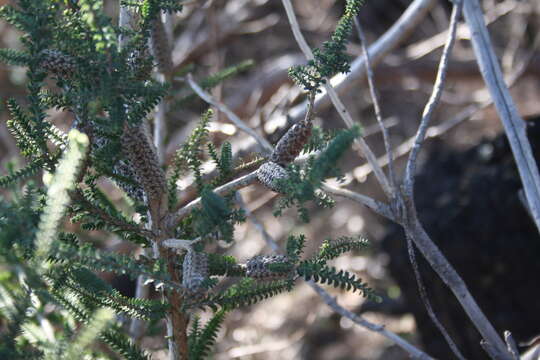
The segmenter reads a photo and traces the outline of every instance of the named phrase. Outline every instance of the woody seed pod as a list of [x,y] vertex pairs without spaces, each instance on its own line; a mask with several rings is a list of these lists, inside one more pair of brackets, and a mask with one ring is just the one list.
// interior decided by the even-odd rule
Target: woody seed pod
[[273,162],[282,165],[286,165],[295,159],[299,154],[311,135],[312,131],[312,122],[306,119],[305,119],[293,125],[281,138],[276,145],[270,159]]
[[160,18],[155,20],[150,29],[151,35],[150,39],[151,41],[152,54],[157,62],[157,66],[160,72],[164,74],[168,74],[171,71],[172,67],[171,49],[166,31],[163,23]]
[[207,254],[200,252],[196,252],[191,249],[189,249],[186,254],[183,263],[183,271],[182,284],[187,290],[191,292],[195,292],[199,291],[202,283],[208,276],[208,263]]
[[269,265],[282,263],[286,263],[289,259],[283,255],[275,255],[271,256],[261,255],[250,259],[246,264],[246,276],[259,279],[274,279],[288,277],[289,273],[287,272],[279,272],[273,271],[269,269]]
[[257,171],[257,177],[260,182],[267,187],[272,190],[276,192],[280,192],[275,183],[276,180],[281,179],[286,179],[288,176],[287,172],[284,168],[277,164],[273,162],[267,162],[262,164]]
[[72,57],[61,52],[57,50],[45,49],[40,54],[41,60],[39,65],[49,72],[54,74],[60,77],[67,78],[72,76],[75,71],[76,67],[75,61]]
[[126,124],[121,140],[123,152],[124,152],[134,173],[136,181],[141,184],[148,198],[149,203],[154,203],[159,204],[166,188],[166,182],[164,173],[160,167],[156,152],[149,135],[147,126],[143,125],[132,127]]

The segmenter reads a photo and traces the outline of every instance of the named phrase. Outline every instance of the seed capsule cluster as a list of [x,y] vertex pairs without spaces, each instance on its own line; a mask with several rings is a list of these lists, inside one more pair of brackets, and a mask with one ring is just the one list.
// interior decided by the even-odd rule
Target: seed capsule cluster
[[188,291],[193,292],[199,292],[202,283],[208,276],[208,263],[207,254],[200,252],[196,252],[190,248],[186,254],[183,263],[183,273],[182,284]]
[[281,166],[273,162],[267,162],[262,164],[257,171],[257,177],[260,182],[267,187],[272,190],[276,192],[280,192],[276,185],[276,180],[281,179],[286,179],[288,176],[287,171]]
[[258,179],[263,185],[276,192],[280,192],[275,183],[276,179],[284,179],[288,177],[287,172],[284,167],[298,156],[309,139],[312,133],[312,123],[308,117],[292,126],[281,138],[276,145],[272,154],[269,162],[265,163],[258,168],[257,175]]
[[42,67],[47,71],[56,75],[60,77],[67,78],[71,77],[75,71],[76,67],[76,63],[72,57],[61,52],[57,50],[49,49],[41,51],[40,56],[41,57],[40,66]]
[[272,154],[270,160],[275,163],[283,166],[291,162],[299,155],[312,133],[312,122],[305,119],[293,125],[281,138],[276,145]]
[[261,255],[253,258],[249,260],[246,264],[246,276],[259,279],[272,279],[283,278],[288,277],[289,273],[279,272],[273,271],[269,269],[269,265],[273,264],[284,263],[288,261],[287,257],[283,255],[277,255],[269,256],[265,255]]

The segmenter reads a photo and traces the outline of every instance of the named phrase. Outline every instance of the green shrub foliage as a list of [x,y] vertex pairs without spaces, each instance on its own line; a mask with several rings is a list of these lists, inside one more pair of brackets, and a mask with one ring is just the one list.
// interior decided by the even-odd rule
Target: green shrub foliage
[[[122,5],[138,15],[138,25],[123,29],[105,13],[101,0],[60,1],[20,0],[0,9],[0,15],[23,33],[22,50],[0,49],[0,62],[27,68],[27,95],[25,101],[10,99],[5,104],[11,116],[6,125],[16,141],[25,165],[10,164],[0,179],[1,194],[0,215],[0,359],[147,359],[151,358],[129,335],[127,322],[136,319],[145,320],[164,333],[163,320],[175,314],[191,320],[190,329],[173,329],[184,333],[188,359],[209,358],[220,327],[228,313],[290,290],[302,279],[358,292],[371,299],[377,299],[372,290],[353,273],[333,268],[328,262],[348,251],[364,249],[366,240],[353,238],[328,239],[310,259],[302,255],[307,240],[303,234],[289,236],[285,254],[264,254],[247,260],[208,251],[217,240],[234,241],[234,227],[246,217],[233,192],[218,191],[219,187],[258,167],[268,160],[256,154],[247,162],[234,160],[231,142],[215,145],[208,129],[214,112],[205,110],[198,125],[166,166],[160,166],[148,128],[154,108],[167,97],[173,108],[198,101],[192,93],[175,96],[169,84],[155,80],[151,73],[157,59],[151,58],[148,43],[162,12],[173,13],[183,9],[178,1],[167,0],[121,1]],[[328,134],[316,127],[309,139],[287,139],[295,146],[294,157],[302,147],[309,157],[306,163],[279,163],[281,179],[266,178],[268,187],[281,193],[276,212],[280,216],[288,207],[296,207],[303,221],[309,222],[308,205],[332,206],[332,199],[320,189],[325,178],[339,176],[338,162],[358,134],[357,128]],[[314,95],[325,78],[335,73],[348,71],[348,57],[344,52],[352,21],[362,2],[350,0],[331,40],[315,51],[315,61],[290,70],[291,77]],[[149,299],[126,297],[104,280],[104,272],[144,279],[160,294]],[[103,248],[102,235],[114,235],[126,242],[148,249],[146,255],[121,254]],[[207,77],[200,85],[207,90],[253,65],[250,60]],[[51,108],[66,112],[73,120],[69,134],[65,134],[50,121],[47,113]],[[179,179],[193,176],[193,207],[180,196]],[[103,184],[115,185],[124,198],[112,200]],[[199,309],[212,310],[214,315],[203,326],[197,315]],[[210,175],[203,175],[202,164],[210,159],[217,170]],[[166,241],[184,239],[177,250],[167,249]]]

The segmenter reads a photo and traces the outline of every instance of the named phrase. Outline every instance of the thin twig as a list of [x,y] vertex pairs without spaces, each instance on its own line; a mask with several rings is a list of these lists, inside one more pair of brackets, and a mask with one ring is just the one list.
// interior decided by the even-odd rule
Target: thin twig
[[[520,116],[504,81],[501,69],[491,43],[488,32],[483,19],[483,13],[477,0],[464,0],[464,13],[466,21],[471,30],[473,48],[483,77],[493,99],[513,152],[527,198],[536,225],[540,232],[540,175],[527,136],[525,123]],[[502,352],[503,344],[502,339],[496,346]]]
[[519,351],[516,343],[510,331],[505,331],[504,334],[505,341],[507,345],[508,350],[513,357],[513,360],[520,360]]
[[423,281],[422,280],[421,274],[416,260],[415,251],[412,239],[407,235],[407,246],[409,258],[412,266],[419,291],[420,297],[432,322],[433,322],[443,336],[454,354],[458,359],[465,360],[465,358],[445,328],[439,320],[433,309],[430,301]]
[[404,189],[410,198],[413,199],[414,185],[414,179],[416,168],[416,160],[423,144],[432,115],[440,100],[444,88],[449,59],[456,37],[456,31],[461,12],[462,4],[454,5],[451,16],[450,25],[450,29],[446,43],[444,47],[432,93],[429,100],[424,109],[420,125],[417,131],[414,144],[411,150],[406,167],[404,182]]
[[[378,164],[376,157],[363,138],[355,140],[359,145],[361,150],[368,163],[373,167],[373,170],[383,190],[388,198],[392,198],[392,189],[386,176]],[[293,8],[290,0],[282,0],[293,34],[301,50],[309,61],[314,59],[314,55],[302,34]],[[342,119],[349,128],[353,127],[355,123],[350,114],[334,89],[328,81],[323,85],[329,95],[334,106]]]
[[187,80],[190,86],[196,94],[200,97],[206,102],[216,107],[222,112],[226,114],[230,121],[234,123],[240,130],[246,133],[256,140],[263,150],[265,152],[269,154],[273,151],[273,146],[265,139],[248,126],[233,112],[224,104],[220,102],[213,98],[210,94],[206,92],[194,81],[192,76],[189,73],[187,76]]
[[352,312],[339,305],[336,300],[327,292],[319,286],[311,281],[307,282],[318,294],[326,304],[336,312],[342,316],[349,319],[354,323],[367,329],[373,332],[378,333],[392,341],[404,350],[414,359],[429,360],[434,359],[396,334],[388,330],[386,330],[384,326],[372,323]]
[[[257,179],[257,170],[254,171],[220,186],[213,190],[216,194],[221,195],[234,191],[247,186],[254,183]],[[200,197],[185,205],[172,215],[168,221],[167,221],[169,228],[174,228],[180,220],[188,214],[193,210],[201,206],[201,199]]]
[[390,220],[395,222],[397,220],[393,214],[391,208],[387,204],[380,202],[365,195],[346,189],[334,187],[327,184],[323,184],[322,189],[327,192],[335,195],[347,198],[363,205],[370,209],[376,213]]
[[387,156],[388,156],[388,171],[391,185],[393,192],[396,190],[396,180],[393,163],[393,155],[388,130],[384,124],[379,99],[375,85],[373,68],[371,63],[371,59],[367,47],[367,42],[361,25],[357,17],[354,17],[354,21],[365,59],[367,78],[374,109],[376,119],[382,133],[384,143]]

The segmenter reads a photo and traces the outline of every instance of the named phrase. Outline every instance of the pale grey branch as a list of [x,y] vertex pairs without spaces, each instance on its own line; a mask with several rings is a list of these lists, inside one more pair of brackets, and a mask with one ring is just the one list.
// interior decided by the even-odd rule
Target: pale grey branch
[[[481,72],[492,97],[512,149],[524,188],[531,212],[537,227],[540,232],[540,176],[526,133],[526,125],[518,112],[506,85],[483,18],[483,13],[477,0],[464,0],[464,13],[466,21],[471,31],[472,43]],[[502,339],[496,348],[502,349]]]

